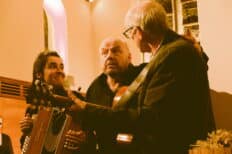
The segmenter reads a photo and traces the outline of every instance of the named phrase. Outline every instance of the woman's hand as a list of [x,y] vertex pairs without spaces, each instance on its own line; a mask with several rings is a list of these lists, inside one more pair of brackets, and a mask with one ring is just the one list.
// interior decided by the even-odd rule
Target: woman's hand
[[65,140],[64,147],[70,150],[80,150],[81,146],[86,143],[86,132],[85,132],[81,130],[79,131],[69,130],[66,134],[65,136]]
[[183,34],[182,36],[193,44],[196,49],[200,52],[202,51],[202,49],[199,43],[196,39],[196,37],[195,39],[190,29],[186,29],[185,34],[184,32],[184,36]]

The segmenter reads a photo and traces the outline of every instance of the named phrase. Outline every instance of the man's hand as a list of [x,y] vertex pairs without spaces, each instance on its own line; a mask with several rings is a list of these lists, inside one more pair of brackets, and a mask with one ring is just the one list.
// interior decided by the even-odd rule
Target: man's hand
[[29,115],[28,113],[24,118],[25,119],[21,120],[19,124],[20,124],[20,128],[23,133],[27,135],[28,133],[29,135],[32,130],[33,124],[33,120]]
[[70,150],[79,150],[84,143],[86,143],[86,132],[85,132],[81,130],[79,131],[70,130],[66,133],[64,147]]
[[72,91],[68,91],[68,96],[74,103],[70,108],[69,110],[72,111],[76,112],[74,111],[79,111],[84,110],[87,103],[81,100],[74,95]]

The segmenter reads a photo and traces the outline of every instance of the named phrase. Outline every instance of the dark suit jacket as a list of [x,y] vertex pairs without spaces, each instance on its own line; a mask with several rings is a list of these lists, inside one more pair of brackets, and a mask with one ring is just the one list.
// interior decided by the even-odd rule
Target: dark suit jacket
[[0,154],[13,154],[13,150],[12,143],[10,137],[6,134],[2,134],[2,145],[0,147]]
[[157,53],[155,61],[151,69],[150,69],[140,92],[139,100],[141,113],[140,113],[138,125],[139,131],[139,141],[143,148],[144,153],[170,154],[168,153],[177,154],[186,154],[190,144],[192,144],[198,139],[205,139],[208,132],[212,131],[215,127],[213,115],[211,107],[211,101],[209,93],[209,89],[207,73],[207,65],[201,53],[196,50],[191,43],[171,31],[166,34],[160,49]]
[[[86,114],[84,117],[86,118],[85,122],[87,129],[94,129],[96,133],[97,139],[97,143],[99,148],[98,150],[99,154],[123,154],[132,153],[134,154],[133,148],[130,146],[124,147],[116,143],[116,137],[121,125],[123,125],[123,131],[125,131],[129,127],[131,126],[127,126],[126,127],[127,123],[123,123],[122,119],[123,119],[124,116],[120,114],[115,114],[118,116],[115,118],[109,114],[103,114],[102,110],[100,110],[99,114],[97,114],[97,110],[95,110],[93,116]],[[106,81],[107,77],[105,74],[101,74],[92,82],[87,91],[86,96],[87,101],[93,103],[107,107],[111,108],[115,93],[116,92],[112,92],[108,86]],[[124,79],[121,84],[125,86],[128,86],[135,78],[143,68],[146,64],[142,64],[138,66],[129,65],[128,69],[124,75]],[[116,126],[113,125],[116,124]]]
[[[187,154],[190,144],[194,143],[197,139],[205,139],[208,132],[212,131],[215,127],[213,115],[211,107],[211,102],[209,94],[209,90],[206,61],[202,58],[202,54],[195,49],[192,44],[172,31],[168,31],[164,39],[160,49],[157,53],[155,61],[148,73],[144,82],[139,92],[139,102],[135,110],[128,108],[123,111],[117,112],[105,107],[89,104],[87,104],[85,112],[85,122],[98,125],[106,124],[109,121],[113,121],[112,127],[116,130],[124,124],[128,126],[134,126],[131,130],[135,135],[134,141],[136,145],[136,153],[143,154]],[[106,119],[105,123],[101,123],[102,119]]]

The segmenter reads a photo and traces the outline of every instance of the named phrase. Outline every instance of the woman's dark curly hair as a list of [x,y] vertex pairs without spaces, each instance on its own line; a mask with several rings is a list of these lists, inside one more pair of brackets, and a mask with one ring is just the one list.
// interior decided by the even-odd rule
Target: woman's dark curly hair
[[42,74],[41,75],[43,81],[43,79],[44,72],[43,71],[47,61],[48,57],[51,56],[60,57],[60,55],[55,51],[44,51],[40,53],[37,57],[33,65],[33,78],[32,83],[38,78],[38,74]]

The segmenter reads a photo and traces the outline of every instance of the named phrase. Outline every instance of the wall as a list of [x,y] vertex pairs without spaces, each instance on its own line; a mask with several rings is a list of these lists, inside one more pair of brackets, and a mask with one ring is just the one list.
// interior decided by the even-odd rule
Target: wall
[[211,98],[213,103],[212,104],[217,129],[218,128],[220,128],[232,130],[232,111],[231,113],[232,105],[232,94],[231,94],[224,92],[219,92],[212,90],[211,91]]
[[232,48],[231,44],[232,28],[232,16],[231,18],[232,10],[232,0],[198,0],[199,12],[200,40],[205,50],[209,57],[209,76],[210,84],[211,88],[217,91],[223,91],[227,92],[232,93],[232,69],[229,68],[232,64],[231,57],[232,59]]
[[42,1],[35,1],[25,0],[27,1],[19,0],[0,0],[0,33],[1,34],[0,41],[0,70],[1,76],[10,77],[18,79],[22,79],[27,81],[31,81],[32,64],[36,54],[43,49],[43,24],[42,5]]
[[83,0],[63,0],[64,6],[66,10],[67,22],[68,40],[69,70],[68,74],[73,76],[75,79],[75,83],[76,87],[82,86],[82,91],[85,91],[90,83],[96,75],[97,68],[95,67],[97,62],[96,56],[96,52],[93,50],[93,46],[92,27],[91,11],[91,7],[89,3]]

